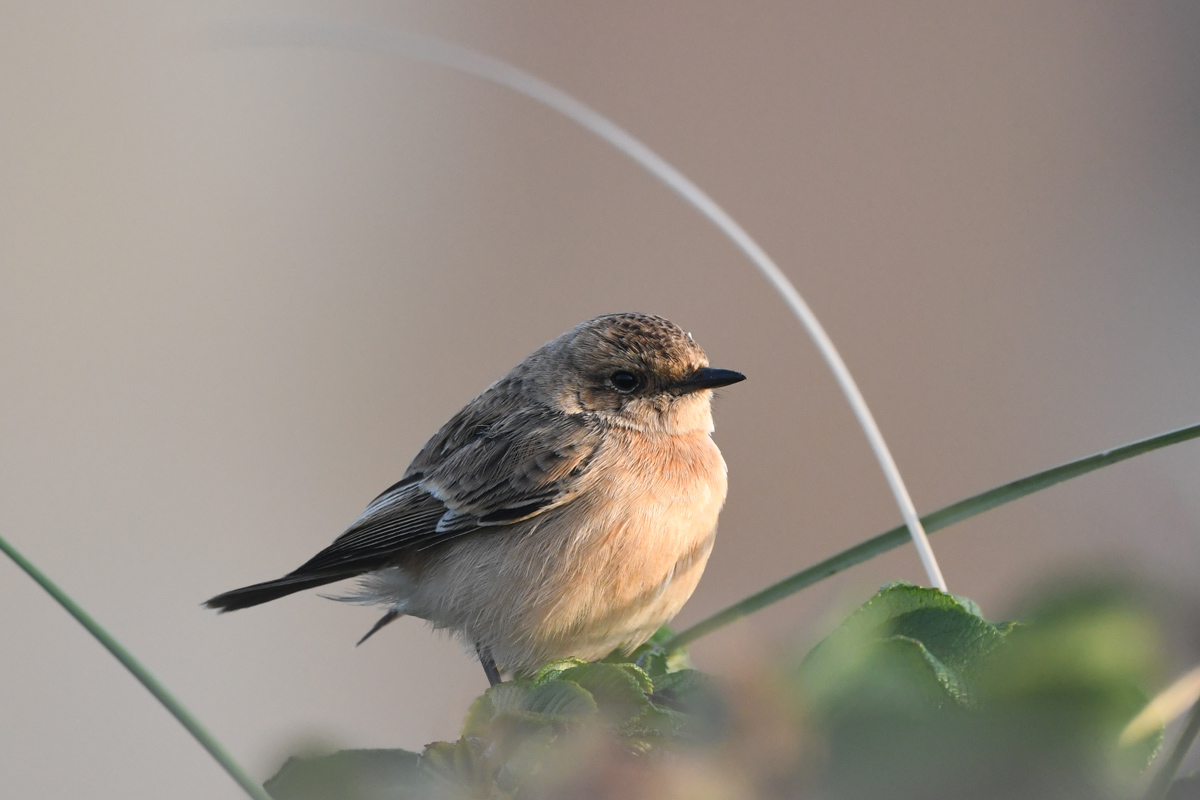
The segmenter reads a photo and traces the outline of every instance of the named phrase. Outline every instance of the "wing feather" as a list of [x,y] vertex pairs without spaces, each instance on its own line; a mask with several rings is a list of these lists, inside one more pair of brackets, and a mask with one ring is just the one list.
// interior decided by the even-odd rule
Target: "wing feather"
[[445,503],[448,511],[436,527],[442,533],[508,524],[528,518],[569,500],[583,488],[585,482],[581,479],[602,440],[598,426],[587,417],[537,409],[512,414],[494,423],[469,442],[444,456],[437,465],[425,469],[421,485]]
[[[425,550],[476,530],[499,527],[532,517],[569,500],[583,487],[580,479],[602,440],[597,424],[585,417],[540,408],[508,414],[485,424],[476,419],[452,419],[422,450],[404,478],[375,499],[364,512],[337,540],[289,575],[348,570],[370,571],[387,564],[406,551]],[[469,427],[469,435],[459,435],[463,427]]]
[[329,546],[282,578],[227,592],[206,602],[210,607],[226,611],[255,605],[304,589],[360,575],[401,561],[405,553],[423,551],[475,531],[488,530],[501,534],[505,527],[570,501],[588,486],[588,467],[603,442],[599,423],[588,415],[564,413],[541,405],[512,411],[512,397],[520,392],[504,380],[471,402],[432,437],[412,463],[402,479],[373,500],[358,519]]

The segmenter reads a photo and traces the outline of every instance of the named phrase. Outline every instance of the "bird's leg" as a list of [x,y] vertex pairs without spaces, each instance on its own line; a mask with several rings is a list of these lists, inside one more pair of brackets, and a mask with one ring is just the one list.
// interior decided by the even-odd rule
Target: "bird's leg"
[[476,644],[476,648],[479,659],[491,686],[494,686],[502,682],[500,673],[489,651],[480,644]]

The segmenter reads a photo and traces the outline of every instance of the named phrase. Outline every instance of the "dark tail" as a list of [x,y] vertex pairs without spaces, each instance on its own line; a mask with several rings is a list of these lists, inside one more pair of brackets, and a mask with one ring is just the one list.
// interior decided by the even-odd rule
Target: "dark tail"
[[277,579],[244,587],[220,594],[206,601],[204,605],[221,613],[255,606],[296,592],[330,583],[360,574],[361,570],[350,572],[315,574],[311,573],[299,575],[293,574]]

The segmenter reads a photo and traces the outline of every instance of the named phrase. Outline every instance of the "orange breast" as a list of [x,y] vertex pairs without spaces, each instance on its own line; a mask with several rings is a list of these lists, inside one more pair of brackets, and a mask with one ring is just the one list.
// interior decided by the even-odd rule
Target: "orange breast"
[[604,477],[579,507],[571,509],[579,527],[562,558],[553,589],[544,596],[548,602],[536,610],[538,633],[550,642],[586,657],[600,657],[616,647],[638,644],[679,611],[694,589],[707,560],[719,512],[726,494],[726,471],[720,453],[706,433],[684,436],[662,436],[648,442],[643,435],[627,434],[605,444],[609,461],[599,473]]

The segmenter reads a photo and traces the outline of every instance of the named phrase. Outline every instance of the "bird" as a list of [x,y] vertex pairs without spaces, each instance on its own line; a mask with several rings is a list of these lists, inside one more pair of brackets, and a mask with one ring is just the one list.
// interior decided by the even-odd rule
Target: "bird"
[[285,576],[219,594],[204,604],[220,612],[242,609],[344,579],[359,578],[357,588],[335,599],[386,606],[387,611],[359,643],[402,615],[420,618],[455,635],[478,657],[492,686],[505,675],[524,676],[557,659],[597,660],[615,651],[630,653],[679,612],[695,588],[708,560],[727,491],[727,466],[713,438],[712,391],[746,379],[740,372],[712,367],[692,335],[660,315],[619,312],[589,319],[539,348],[460,410],[427,441],[398,482],[387,489],[330,545]]

